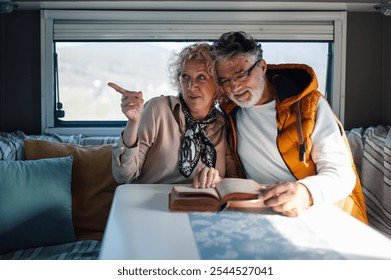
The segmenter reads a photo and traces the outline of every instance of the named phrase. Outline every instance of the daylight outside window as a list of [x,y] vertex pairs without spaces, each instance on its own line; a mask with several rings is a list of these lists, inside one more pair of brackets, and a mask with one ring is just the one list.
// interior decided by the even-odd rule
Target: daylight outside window
[[[176,94],[170,83],[168,67],[172,59],[173,52],[178,52],[185,46],[194,42],[135,42],[56,42],[55,47],[58,58],[58,99],[62,104],[65,116],[59,119],[63,123],[79,121],[125,121],[126,119],[121,111],[120,104],[121,95],[106,85],[109,82],[113,82],[129,90],[142,91],[146,102],[154,96]],[[302,63],[307,64],[313,68],[318,78],[319,89],[322,93],[326,93],[326,76],[328,68],[329,42],[262,42],[264,58],[268,64],[293,63]]]

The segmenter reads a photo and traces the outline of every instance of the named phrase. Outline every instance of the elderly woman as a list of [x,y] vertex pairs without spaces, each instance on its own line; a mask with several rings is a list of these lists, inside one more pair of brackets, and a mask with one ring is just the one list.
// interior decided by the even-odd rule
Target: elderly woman
[[226,146],[224,118],[214,105],[219,96],[220,88],[217,83],[214,61],[211,51],[211,46],[205,43],[199,43],[184,48],[179,54],[176,61],[171,65],[172,80],[179,92],[178,96],[162,96],[153,98],[144,105],[142,92],[126,90],[112,83],[107,84],[122,94],[122,111],[128,120],[118,142],[114,145],[112,167],[114,177],[118,183],[192,183],[194,187],[213,187],[225,173],[225,160]]

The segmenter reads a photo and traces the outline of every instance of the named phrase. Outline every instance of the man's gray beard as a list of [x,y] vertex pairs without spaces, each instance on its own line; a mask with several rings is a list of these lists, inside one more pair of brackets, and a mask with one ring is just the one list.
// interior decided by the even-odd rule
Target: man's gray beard
[[229,96],[230,99],[239,106],[243,108],[248,108],[253,106],[257,104],[260,99],[262,95],[262,92],[259,90],[255,91],[257,92],[252,91],[250,92],[251,96],[250,100],[246,101],[243,102],[236,99],[233,93],[230,93]]

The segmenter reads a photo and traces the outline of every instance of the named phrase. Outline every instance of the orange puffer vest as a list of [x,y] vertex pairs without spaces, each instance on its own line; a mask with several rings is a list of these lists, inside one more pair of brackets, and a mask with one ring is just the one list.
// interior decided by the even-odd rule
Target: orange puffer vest
[[[311,67],[300,64],[282,64],[278,65],[268,65],[267,76],[270,82],[274,83],[276,87],[278,96],[276,102],[276,118],[278,130],[278,134],[276,140],[279,151],[286,165],[294,177],[299,180],[312,175],[316,174],[316,167],[311,157],[312,144],[311,135],[315,126],[317,106],[319,98],[325,98],[317,89],[317,79]],[[337,206],[362,222],[367,223],[366,209],[361,184],[351,155],[352,167],[356,175],[356,184],[351,194],[344,199],[336,203]],[[232,148],[236,162],[240,168],[242,177],[245,177],[240,159],[237,153],[236,122],[235,117],[238,106],[232,102],[222,103],[221,107],[227,118],[228,124],[228,141]],[[342,135],[349,150],[350,148],[345,134],[341,124],[336,117]],[[291,84],[293,80],[296,84]]]

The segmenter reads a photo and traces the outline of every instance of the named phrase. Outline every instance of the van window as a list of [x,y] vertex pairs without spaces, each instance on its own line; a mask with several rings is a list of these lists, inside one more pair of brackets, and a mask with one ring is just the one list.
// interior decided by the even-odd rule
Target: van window
[[211,11],[75,11],[46,10],[41,12],[42,60],[42,132],[71,133],[81,133],[89,135],[118,135],[126,121],[120,109],[120,94],[107,86],[108,81],[114,82],[127,89],[143,91],[145,101],[155,96],[162,95],[177,94],[170,85],[168,67],[171,60],[173,51],[178,52],[185,46],[200,41],[212,42],[225,32],[236,30],[246,31],[263,44],[265,62],[270,64],[289,63],[304,63],[312,67],[317,75],[319,84],[319,90],[324,93],[337,116],[343,123],[344,103],[343,93],[344,85],[346,12],[283,12]]
[[[120,109],[120,94],[107,86],[107,82],[112,81],[129,90],[142,91],[145,101],[160,95],[177,95],[171,86],[169,80],[168,64],[172,61],[172,53],[178,52],[184,47],[192,42],[56,42],[56,48],[58,71],[58,91],[56,103],[61,103],[64,116],[56,115],[56,125],[63,126],[83,121],[88,121],[97,123],[101,121],[122,121],[126,120]],[[326,77],[328,66],[328,43],[284,42],[266,42],[262,44],[264,52],[264,57],[267,63],[277,64],[282,63],[304,63],[313,67],[318,77],[319,89],[322,93],[326,93]]]

